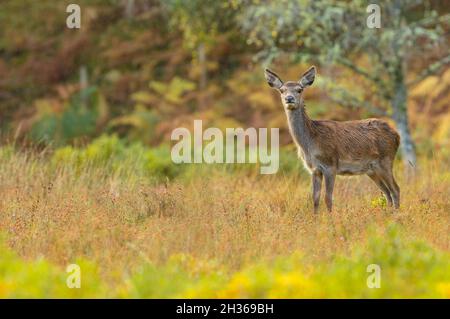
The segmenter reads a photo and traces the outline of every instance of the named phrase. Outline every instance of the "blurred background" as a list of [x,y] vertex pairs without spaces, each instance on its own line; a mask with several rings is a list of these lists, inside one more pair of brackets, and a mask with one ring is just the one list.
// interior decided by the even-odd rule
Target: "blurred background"
[[[428,156],[438,153],[450,158],[450,62],[449,49],[450,7],[446,1],[405,0],[377,1],[381,9],[381,29],[367,27],[367,1],[299,0],[281,0],[277,1],[247,0],[214,1],[210,0],[80,0],[76,1],[32,0],[1,0],[0,5],[0,126],[2,144],[17,140],[26,145],[50,146],[54,148],[83,147],[100,139],[113,138],[123,144],[138,143],[151,148],[169,147],[171,131],[177,127],[192,127],[194,119],[203,119],[203,127],[280,127],[282,146],[291,143],[278,94],[264,83],[263,68],[268,66],[286,80],[297,80],[311,64],[318,66],[317,82],[306,93],[307,110],[312,118],[346,120],[374,117],[388,119],[399,131],[402,138],[401,158],[415,164],[417,155]],[[66,7],[74,2],[81,7],[81,29],[68,29]]]
[[[449,218],[450,162],[450,1],[427,0],[353,1],[315,0],[0,0],[0,298],[315,298],[450,298]],[[313,85],[304,92],[308,114],[314,119],[352,120],[373,117],[385,119],[400,132],[402,142],[394,172],[402,190],[401,210],[391,211],[385,198],[368,178],[337,179],[333,214],[327,214],[322,202],[320,214],[312,214],[311,185],[290,137],[279,94],[266,84],[263,69],[268,66],[284,80],[296,81],[313,64],[319,72]],[[203,119],[203,128],[280,127],[280,168],[277,174],[262,175],[257,164],[175,165],[171,159],[171,130],[182,126],[193,130],[193,121]],[[67,289],[66,266],[75,263],[82,268],[82,289]],[[375,264],[382,268],[382,289],[368,289],[369,267]],[[65,22],[73,13],[65,11],[72,2],[81,8],[81,28],[69,29]],[[403,174],[401,160],[409,167],[420,167],[416,175]],[[380,28],[369,28],[376,20],[379,7]]]

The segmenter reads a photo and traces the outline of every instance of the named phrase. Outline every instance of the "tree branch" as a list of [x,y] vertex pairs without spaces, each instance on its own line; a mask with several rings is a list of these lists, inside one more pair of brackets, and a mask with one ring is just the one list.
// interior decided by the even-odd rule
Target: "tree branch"
[[338,63],[339,63],[355,72],[356,73],[363,76],[368,79],[374,82],[374,83],[378,83],[378,79],[370,74],[364,70],[360,68],[349,60],[345,58],[340,57],[337,59]]
[[354,72],[362,76],[371,81],[380,88],[381,91],[383,96],[386,97],[390,96],[390,93],[387,87],[385,82],[378,76],[369,74],[369,73],[359,67],[355,64],[349,60],[345,58],[339,58],[338,57],[337,62],[353,71]]
[[[367,101],[362,101],[350,93],[347,89],[341,87],[335,88],[326,88],[329,98],[334,102],[343,106],[353,108],[363,108],[372,113],[378,116],[387,116],[386,112],[378,107]],[[340,97],[336,95],[337,93]]]
[[411,28],[419,26],[424,27],[425,27],[438,24],[448,22],[446,23],[450,23],[450,14],[446,14],[436,17],[426,17],[416,22],[411,23],[409,26]]
[[449,64],[450,64],[450,54],[445,57],[430,65],[424,70],[413,80],[407,83],[407,86],[414,86],[427,77],[439,71],[444,65]]

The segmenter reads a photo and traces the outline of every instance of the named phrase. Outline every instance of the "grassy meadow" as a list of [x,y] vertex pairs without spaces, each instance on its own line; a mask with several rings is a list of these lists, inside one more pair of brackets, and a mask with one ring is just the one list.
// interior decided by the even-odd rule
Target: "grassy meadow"
[[[0,297],[218,297],[237,298],[268,297],[299,298],[416,297],[450,297],[449,218],[450,207],[449,196],[450,182],[449,163],[438,158],[423,159],[417,176],[404,178],[401,164],[397,163],[395,171],[402,192],[401,208],[398,212],[388,208],[381,194],[367,177],[339,178],[336,185],[334,213],[328,214],[322,202],[320,214],[313,215],[309,176],[299,168],[293,150],[283,150],[280,170],[276,175],[262,176],[255,165],[174,165],[159,151],[151,151],[138,144],[125,146],[115,137],[103,137],[84,148],[67,147],[57,150],[24,151],[10,146],[0,147],[0,230],[2,234],[0,265]],[[66,285],[66,266],[73,263],[81,267],[81,289],[69,289]],[[371,263],[381,266],[381,288],[369,289],[366,283],[369,274],[366,269]],[[158,176],[157,171],[173,174],[173,178]]]
[[[431,0],[362,1],[320,0],[188,0],[0,0],[0,298],[405,298],[450,298],[450,18],[448,2]],[[295,91],[289,90],[313,120],[351,121],[372,118],[383,119],[399,132],[401,143],[393,170],[401,190],[401,209],[391,209],[374,183],[367,177],[337,177],[334,193],[334,213],[328,213],[322,196],[319,214],[313,214],[311,179],[298,158],[280,97],[286,98],[283,84],[299,83]],[[206,130],[220,131],[228,141],[227,129],[279,130],[277,142],[271,132],[269,147],[280,145],[279,172],[263,176],[259,164],[174,164],[170,154],[180,128],[187,128],[196,145],[209,145]],[[403,163],[417,163],[416,174],[407,173]],[[304,73],[314,65],[317,71],[314,81]],[[196,125],[201,119],[203,140],[197,139]],[[265,68],[279,75],[278,81],[272,81]]]

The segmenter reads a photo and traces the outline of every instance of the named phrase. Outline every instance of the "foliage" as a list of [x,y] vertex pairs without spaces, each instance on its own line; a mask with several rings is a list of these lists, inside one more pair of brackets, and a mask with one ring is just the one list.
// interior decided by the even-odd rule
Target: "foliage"
[[[390,298],[405,297],[414,298],[421,297],[448,298],[450,291],[450,261],[449,256],[435,250],[421,242],[405,243],[397,228],[392,225],[386,230],[386,238],[372,237],[366,249],[358,248],[352,257],[337,256],[327,263],[319,264],[314,267],[305,264],[301,254],[296,253],[290,256],[279,257],[272,261],[262,261],[245,265],[238,271],[230,272],[211,260],[203,260],[182,254],[173,255],[165,265],[147,264],[127,278],[116,278],[117,283],[111,288],[97,275],[98,267],[82,261],[78,262],[82,276],[82,287],[78,289],[69,289],[65,284],[66,273],[59,268],[43,260],[24,262],[2,245],[0,263],[0,297],[38,298],[99,297],[143,298],[359,298]],[[381,267],[380,280],[380,288],[368,289],[366,282],[369,275],[366,269],[369,264],[376,264]]]
[[435,139],[434,139],[439,148],[438,147],[438,152],[442,154],[445,158],[449,157],[450,159],[450,115],[445,115],[441,120],[441,122],[435,134]]
[[[414,145],[410,132],[407,108],[408,86],[416,84],[429,75],[437,72],[450,63],[450,56],[445,53],[449,43],[445,33],[450,21],[450,14],[439,15],[438,11],[431,7],[428,1],[406,1],[402,0],[387,2],[374,1],[382,11],[381,15],[382,25],[377,29],[366,27],[368,1],[359,1],[341,2],[329,0],[298,0],[296,1],[256,2],[244,7],[241,22],[249,37],[249,41],[258,47],[260,51],[259,55],[265,57],[267,63],[282,53],[286,53],[294,60],[310,60],[317,61],[324,65],[334,64],[341,65],[366,82],[364,98],[360,98],[354,94],[354,88],[348,89],[341,85],[336,87],[336,79],[332,78],[324,89],[330,93],[331,98],[343,105],[354,107],[362,107],[380,115],[389,115],[396,122],[401,138],[401,146],[403,157],[406,161],[415,164],[416,159]],[[425,52],[439,47],[445,52],[435,62],[421,63],[423,68],[418,77],[411,81],[406,81],[410,64]]]
[[57,102],[49,100],[40,100],[36,102],[37,113],[30,134],[31,138],[36,142],[43,142],[50,144],[62,145],[81,137],[95,134],[97,121],[101,112],[104,112],[107,107],[103,98],[94,87],[82,90],[79,94],[73,95],[66,105],[62,106],[62,110],[58,110],[61,106]]
[[[265,1],[259,0],[202,1],[161,0],[78,0],[82,10],[82,29],[72,30],[65,27],[66,1],[2,0],[0,6],[0,229],[5,235],[0,246],[0,297],[30,298],[145,297],[227,297],[234,298],[311,297],[360,298],[435,297],[450,298],[448,239],[450,143],[448,43],[448,7],[442,2],[423,0],[373,1],[382,7],[382,29],[366,29],[366,1],[296,0]],[[261,67],[270,63],[285,79],[296,80],[311,63],[318,63],[317,83],[304,93],[309,115],[315,119],[351,120],[374,116],[395,120],[398,130],[411,130],[422,162],[416,177],[409,179],[396,170],[402,193],[402,209],[392,212],[369,179],[337,180],[334,214],[311,215],[310,180],[298,159],[277,94],[266,85]],[[170,135],[175,127],[191,127],[194,119],[202,119],[205,127],[280,128],[280,166],[278,174],[261,176],[257,164],[173,165],[170,156]],[[65,284],[67,263],[78,263],[82,269],[82,289],[68,289]],[[368,289],[366,266],[373,263],[381,265],[381,289]]]
[[[224,32],[228,29],[233,28],[233,24],[235,11],[230,9],[226,2],[208,0],[207,2],[199,0],[188,1],[176,0],[169,0],[164,3],[171,14],[173,27],[182,31],[186,42],[187,46],[195,49],[201,43],[215,42],[215,38],[218,38],[220,32]],[[222,14],[218,15],[219,11]]]
[[[314,1],[301,0],[272,2],[243,0],[224,1],[174,1],[145,0],[125,1],[99,0],[95,1],[79,0],[82,11],[82,30],[70,30],[65,27],[65,3],[50,1],[20,1],[6,0],[1,3],[0,18],[0,72],[4,75],[0,80],[0,126],[3,136],[58,146],[83,144],[104,134],[117,134],[122,138],[154,146],[169,142],[171,130],[209,113],[210,123],[222,128],[233,120],[234,126],[249,127],[281,127],[283,145],[291,142],[277,98],[264,82],[259,58],[276,59],[276,69],[295,80],[311,62],[320,62],[318,85],[307,93],[308,108],[314,117],[344,120],[374,116],[391,117],[391,101],[385,97],[399,91],[393,84],[395,60],[399,56],[405,69],[405,81],[413,86],[408,101],[414,137],[418,143],[418,151],[429,154],[441,147],[430,140],[442,115],[448,111],[448,76],[439,74],[443,64],[430,63],[441,58],[448,42],[444,34],[448,26],[445,6],[427,1],[395,1],[388,4],[382,3],[382,29],[376,30],[365,27],[366,5],[364,1],[341,2],[328,0]],[[424,109],[429,110],[430,125],[421,118]],[[397,16],[395,5],[403,7],[401,17]],[[397,27],[398,17],[402,25]]]
[[102,296],[105,297],[111,296],[107,288],[98,275],[98,267],[89,262],[78,259],[77,263],[83,271],[83,284],[82,289],[68,289],[66,285],[67,272],[41,258],[33,261],[26,261],[22,260],[15,254],[5,247],[2,241],[0,248],[0,298],[94,298]]
[[176,176],[181,172],[180,167],[172,163],[170,155],[170,150],[167,146],[163,145],[149,149],[145,148],[141,143],[137,142],[128,145],[122,140],[115,135],[109,136],[105,135],[96,139],[83,148],[76,148],[71,146],[67,146],[56,150],[52,157],[52,162],[54,166],[59,168],[74,167],[78,172],[90,167],[105,167],[113,173],[119,173],[124,170],[127,172],[133,171],[135,174],[150,177],[157,179],[172,178]]

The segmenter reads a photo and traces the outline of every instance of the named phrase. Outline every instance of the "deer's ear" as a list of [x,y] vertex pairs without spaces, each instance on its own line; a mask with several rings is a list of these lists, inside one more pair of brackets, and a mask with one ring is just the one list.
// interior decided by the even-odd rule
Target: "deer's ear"
[[305,88],[313,84],[315,77],[316,73],[316,69],[315,66],[312,66],[304,73],[299,81],[299,84],[304,88]]
[[268,69],[265,69],[265,77],[268,83],[272,88],[279,89],[283,84],[282,80],[281,80],[277,74]]

